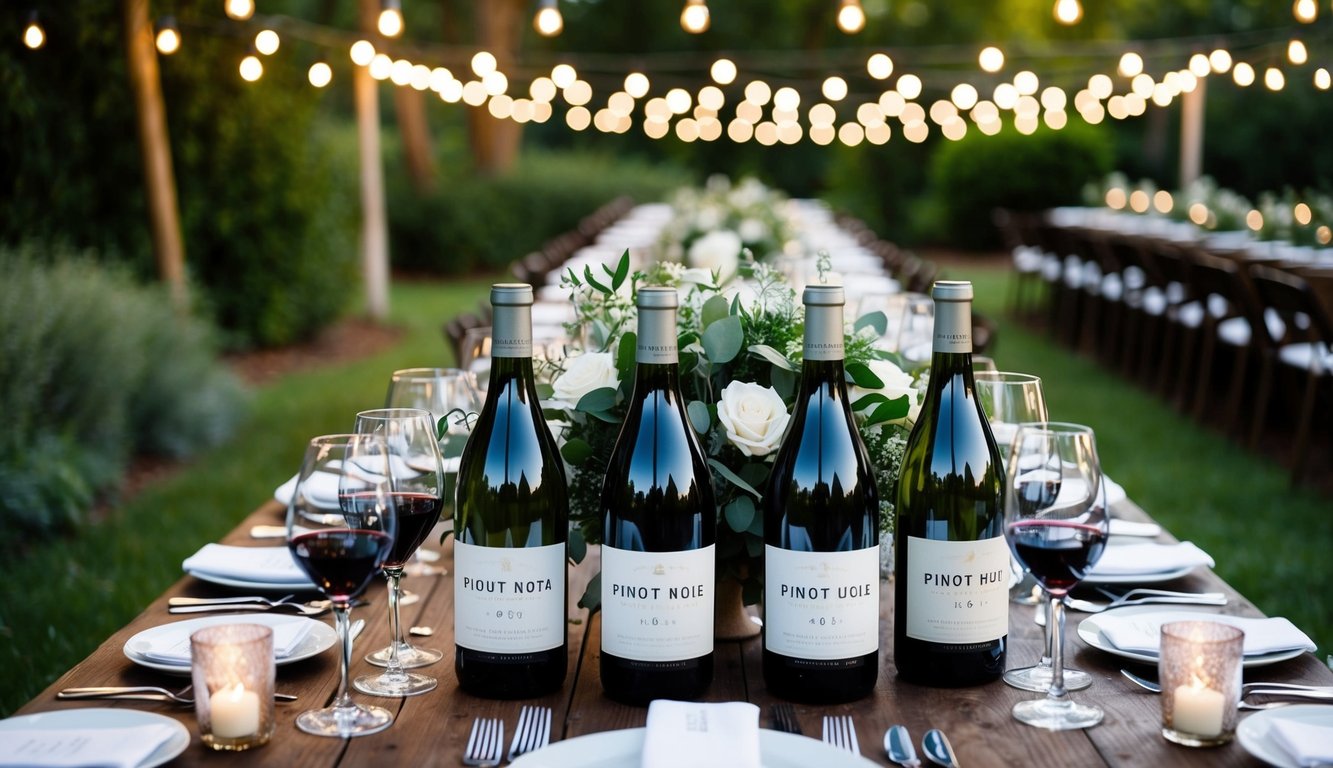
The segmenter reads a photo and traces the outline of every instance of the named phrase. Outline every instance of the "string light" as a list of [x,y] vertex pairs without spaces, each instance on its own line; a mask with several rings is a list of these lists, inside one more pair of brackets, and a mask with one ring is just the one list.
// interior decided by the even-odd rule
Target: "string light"
[[650,82],[647,76],[640,72],[632,72],[626,76],[623,84],[624,90],[631,98],[638,99],[644,97],[650,89]]
[[558,0],[541,0],[533,21],[534,29],[541,35],[545,37],[553,37],[559,35],[563,29],[563,18],[558,7]]
[[405,28],[399,0],[382,0],[381,11],[378,18],[377,27],[380,34],[386,37],[393,38],[400,36]]
[[746,87],[744,92],[746,100],[756,105],[761,107],[767,104],[772,96],[771,87],[765,82],[761,80],[756,80],[750,82]]
[[256,34],[254,44],[254,48],[262,55],[271,55],[277,51],[280,45],[280,39],[277,33],[270,29],[265,29]]
[[961,110],[967,110],[976,105],[979,95],[975,87],[967,83],[962,83],[954,87],[951,93],[951,101]]
[[394,63],[392,59],[385,54],[381,53],[375,53],[368,67],[369,74],[375,79],[382,81],[388,79],[392,71]]
[[889,56],[883,53],[874,53],[867,60],[867,70],[871,77],[877,80],[884,80],[891,76],[894,68],[893,62]]
[[773,96],[773,105],[775,110],[788,111],[794,111],[799,108],[800,100],[800,93],[793,88],[789,87],[784,87],[777,90]]
[[1281,70],[1274,67],[1268,67],[1265,73],[1264,80],[1266,87],[1273,91],[1279,91],[1283,89],[1285,85],[1285,78]]
[[866,16],[859,0],[842,0],[837,15],[836,22],[839,29],[846,34],[856,34],[863,30],[866,23]]
[[38,14],[36,10],[30,12],[27,24],[24,29],[23,38],[24,44],[30,49],[35,50],[41,48],[44,44],[46,39],[46,35],[38,17]]
[[830,76],[823,82],[821,91],[825,97],[832,101],[841,101],[848,95],[848,86],[846,81],[842,77],[836,76]]
[[1076,24],[1081,20],[1083,13],[1082,6],[1078,0],[1057,0],[1053,8],[1053,15],[1056,21],[1063,25],[1070,26]]
[[978,57],[978,62],[981,69],[986,72],[991,73],[999,72],[1003,68],[1005,60],[1004,54],[998,47],[992,46],[988,46],[982,49]]
[[1190,72],[1198,78],[1205,77],[1212,72],[1212,67],[1208,57],[1201,53],[1196,53],[1191,56],[1188,66]]
[[1333,78],[1328,69],[1322,67],[1317,69],[1314,75],[1314,85],[1321,90],[1328,90],[1333,83]]
[[1304,65],[1308,60],[1308,50],[1302,41],[1298,39],[1293,39],[1288,42],[1287,55],[1288,59],[1292,65]]
[[921,94],[922,88],[922,82],[918,76],[911,73],[900,76],[897,82],[897,91],[905,98],[909,100],[917,98]]
[[[556,87],[562,89],[567,88],[578,79],[577,73],[574,67],[568,64],[561,63],[552,68],[551,79]],[[474,71],[476,65],[474,56]]]
[[224,8],[227,16],[233,19],[242,21],[247,20],[252,16],[255,10],[255,6],[253,0],[226,0]]
[[708,30],[710,23],[710,13],[705,0],[687,0],[680,17],[680,26],[689,34],[700,34]]
[[318,60],[311,65],[308,71],[308,79],[312,86],[319,88],[323,88],[329,85],[332,79],[332,70],[329,64],[323,60]]
[[1297,21],[1307,24],[1312,23],[1316,20],[1318,13],[1318,7],[1315,0],[1295,0],[1293,7],[1293,14]]
[[242,60],[239,66],[239,72],[241,77],[248,82],[254,82],[261,78],[263,74],[263,65],[261,61],[254,51],[250,51]]
[[[478,51],[472,58],[470,62],[471,69],[477,76],[482,77],[496,71],[498,64],[495,56],[487,51]],[[570,70],[572,73],[572,66]]]
[[1232,72],[1235,83],[1242,87],[1248,87],[1255,81],[1255,73],[1253,67],[1245,62],[1238,62],[1233,68]]
[[1313,216],[1312,210],[1308,204],[1302,202],[1295,205],[1293,209],[1293,217],[1298,224],[1305,226],[1311,223]]
[[1138,53],[1130,51],[1123,54],[1119,61],[1118,70],[1120,74],[1126,77],[1132,78],[1142,73],[1144,65],[1142,58]]
[[169,14],[158,19],[155,40],[156,49],[163,55],[172,55],[180,49],[181,39],[175,18]]
[[1088,83],[1088,89],[1092,96],[1100,101],[1109,98],[1113,92],[1113,82],[1110,77],[1102,73],[1098,73],[1090,77]]
[[369,66],[374,58],[376,54],[373,44],[365,40],[359,40],[351,46],[349,53],[352,61],[358,66]]
[[1232,68],[1232,58],[1229,52],[1224,49],[1217,49],[1209,54],[1209,61],[1214,73],[1224,73],[1228,71]]
[[726,58],[719,58],[710,66],[710,77],[717,83],[721,85],[727,85],[733,82],[736,78],[738,73],[736,65],[730,60]]

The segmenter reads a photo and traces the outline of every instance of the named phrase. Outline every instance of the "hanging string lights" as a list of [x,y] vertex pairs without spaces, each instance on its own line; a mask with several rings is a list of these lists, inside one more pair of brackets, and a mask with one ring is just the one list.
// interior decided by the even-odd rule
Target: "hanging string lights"
[[540,0],[533,22],[534,29],[541,35],[545,37],[556,37],[563,31],[563,18],[558,6],[558,0]]
[[1077,24],[1082,19],[1083,13],[1083,9],[1079,0],[1056,0],[1053,9],[1053,15],[1056,21],[1063,25],[1070,26]]
[[332,70],[329,64],[324,59],[319,59],[312,64],[307,73],[308,79],[311,85],[316,88],[323,88],[329,85],[332,80]]
[[708,30],[711,22],[709,9],[705,0],[688,0],[681,11],[680,22],[681,26],[688,34],[701,34]]
[[247,20],[252,17],[255,11],[255,5],[253,0],[226,0],[224,7],[226,15],[230,18],[241,21]]
[[34,10],[29,13],[28,19],[23,32],[23,41],[26,47],[33,50],[39,49],[44,45],[46,38],[46,33],[40,22],[37,11]]
[[181,38],[175,18],[170,15],[165,15],[159,19],[156,25],[155,44],[158,52],[164,55],[172,55],[180,49]]
[[377,20],[377,28],[380,34],[388,38],[395,38],[400,36],[404,29],[404,21],[401,9],[400,0],[382,0],[381,11]]
[[860,0],[840,0],[840,4],[836,18],[837,27],[846,34],[857,34],[864,29],[866,22],[866,15]]
[[1315,0],[1295,0],[1293,7],[1293,14],[1297,21],[1306,24],[1312,23],[1317,19],[1318,13],[1318,7]]

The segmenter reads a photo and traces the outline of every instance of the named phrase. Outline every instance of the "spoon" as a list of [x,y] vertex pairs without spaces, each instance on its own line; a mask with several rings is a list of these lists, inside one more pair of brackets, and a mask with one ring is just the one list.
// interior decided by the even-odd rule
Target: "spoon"
[[937,728],[927,731],[923,739],[923,751],[930,760],[946,768],[959,768],[958,760],[945,734]]
[[884,739],[884,747],[887,755],[891,761],[912,768],[920,768],[921,764],[916,755],[909,732],[904,725],[895,725],[886,731]]

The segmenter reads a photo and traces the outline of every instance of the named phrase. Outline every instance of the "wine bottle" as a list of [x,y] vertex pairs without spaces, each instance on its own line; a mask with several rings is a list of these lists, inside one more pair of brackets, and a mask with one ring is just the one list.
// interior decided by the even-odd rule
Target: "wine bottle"
[[493,309],[490,379],[481,413],[461,455],[456,492],[454,574],[456,673],[462,690],[489,698],[533,698],[561,688],[567,669],[567,578],[568,492],[563,463],[540,407],[534,378],[531,323],[532,287],[525,284],[496,284],[490,293]]
[[764,576],[765,618],[762,659],[764,677],[769,690],[779,697],[813,703],[847,702],[867,696],[876,684],[879,662],[879,499],[867,453],[854,421],[844,376],[843,289],[839,286],[812,285],[805,288],[804,360],[794,415],[775,460],[763,498],[765,543]]
[[933,288],[935,311],[932,361],[928,386],[919,417],[907,441],[897,489],[895,508],[896,525],[894,662],[899,676],[906,681],[940,687],[976,685],[999,678],[1004,670],[1008,628],[1008,596],[1009,552],[1003,537],[1003,466],[990,426],[975,395],[972,364],[971,317],[972,285],[964,281],[937,281]]
[[600,504],[604,525],[601,582],[601,680],[606,696],[640,706],[658,698],[693,699],[702,696],[711,682],[714,667],[713,646],[716,511],[710,473],[686,413],[680,390],[676,328],[677,296],[674,289],[648,287],[639,290],[635,379],[626,417],[607,468]]

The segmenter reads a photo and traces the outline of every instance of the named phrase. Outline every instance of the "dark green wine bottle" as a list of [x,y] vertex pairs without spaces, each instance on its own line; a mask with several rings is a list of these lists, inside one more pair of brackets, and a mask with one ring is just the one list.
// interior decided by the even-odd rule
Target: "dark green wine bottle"
[[939,687],[967,686],[992,681],[1004,673],[1008,625],[1008,595],[1009,552],[1003,536],[1003,466],[992,432],[974,391],[971,326],[972,285],[965,281],[938,281],[933,288],[935,307],[933,352],[929,383],[920,414],[907,443],[896,495],[896,524],[894,661],[899,677],[910,682]]
[[471,694],[492,698],[533,698],[561,688],[567,666],[567,577],[568,493],[562,458],[544,419],[536,389],[532,359],[531,307],[534,293],[527,284],[498,284],[492,287],[492,362],[485,402],[460,459],[455,511],[455,665],[460,687]]
[[805,288],[804,356],[801,383],[791,424],[778,452],[763,499],[765,543],[765,618],[762,661],[765,681],[770,691],[779,697],[813,703],[847,702],[867,696],[876,686],[879,662],[879,499],[869,459],[853,417],[844,376],[843,288],[813,284]]
[[710,472],[687,416],[680,390],[676,328],[677,295],[674,289],[648,287],[639,290],[635,381],[626,416],[607,468],[601,501],[604,530],[601,581],[601,680],[606,696],[638,706],[659,698],[694,699],[705,694],[714,673],[713,641],[716,510]]

